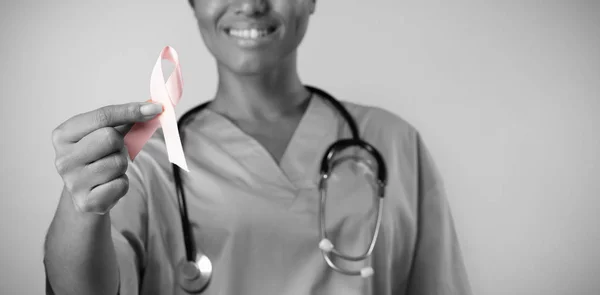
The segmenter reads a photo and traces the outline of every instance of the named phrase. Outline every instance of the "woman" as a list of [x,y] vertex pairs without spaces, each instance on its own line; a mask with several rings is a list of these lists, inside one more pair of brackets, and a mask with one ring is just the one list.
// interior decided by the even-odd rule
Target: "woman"
[[[212,279],[204,294],[471,294],[441,181],[416,130],[401,118],[380,109],[343,102],[356,122],[362,138],[378,149],[387,165],[388,179],[380,233],[372,257],[366,262],[345,263],[345,267],[360,268],[370,264],[375,271],[372,277],[349,276],[333,271],[326,263],[319,248],[318,215],[319,192],[317,182],[321,157],[331,143],[350,134],[347,122],[324,98],[303,85],[297,72],[297,52],[316,4],[314,0],[204,0],[192,2],[204,42],[217,61],[219,80],[216,95],[206,109],[196,114],[181,131],[190,171],[182,175],[194,240],[212,262]],[[149,103],[131,103],[117,106],[110,106],[75,116],[57,127],[53,134],[57,168],[64,181],[65,188],[47,236],[45,258],[48,288],[59,294],[187,294],[178,284],[178,265],[185,258],[180,218],[171,167],[167,159],[162,135],[156,133],[133,162],[128,162],[123,137],[134,122],[150,120],[162,111],[160,105]],[[334,199],[327,227],[341,235],[336,244],[350,252],[361,252],[372,233],[370,222],[375,211],[359,189],[339,186],[346,199]]]

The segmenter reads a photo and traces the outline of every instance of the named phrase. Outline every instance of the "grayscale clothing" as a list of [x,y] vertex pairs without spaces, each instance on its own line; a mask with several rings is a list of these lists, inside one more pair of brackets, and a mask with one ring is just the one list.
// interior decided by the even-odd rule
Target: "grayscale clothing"
[[[381,230],[372,258],[368,260],[374,269],[374,275],[367,279],[339,274],[328,267],[319,248],[318,212],[319,195],[318,191],[319,167],[324,152],[332,142],[351,135],[343,118],[327,101],[315,96],[311,101],[281,160],[278,164],[261,145],[224,117],[208,109],[199,113],[184,129],[184,149],[190,172],[181,171],[195,243],[202,248],[213,264],[213,279],[204,295],[295,295],[318,294],[375,295],[467,295],[471,292],[444,187],[428,152],[415,128],[398,116],[381,109],[343,102],[356,121],[362,138],[380,151],[387,165],[388,179]],[[184,294],[175,281],[175,268],[185,256],[177,198],[172,172],[161,132],[157,132],[129,167],[130,190],[110,212],[113,225],[113,235],[119,263],[121,294]],[[364,250],[372,234],[372,219],[376,213],[364,189],[338,187],[342,192],[328,203],[328,230],[343,237],[337,244],[357,253]],[[365,262],[354,262],[345,266],[359,269]]]

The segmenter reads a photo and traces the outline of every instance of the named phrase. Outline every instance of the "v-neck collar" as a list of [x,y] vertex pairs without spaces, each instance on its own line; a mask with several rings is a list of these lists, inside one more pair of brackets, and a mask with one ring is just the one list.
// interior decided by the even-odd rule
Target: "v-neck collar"
[[227,118],[211,110],[205,110],[211,119],[210,129],[206,128],[206,132],[220,144],[221,148],[254,175],[263,181],[273,185],[289,189],[298,189],[316,187],[317,175],[321,159],[327,147],[336,140],[339,118],[334,109],[326,103],[322,97],[315,94],[310,99],[309,104],[290,140],[280,161],[279,165],[266,149],[259,142],[239,128]]

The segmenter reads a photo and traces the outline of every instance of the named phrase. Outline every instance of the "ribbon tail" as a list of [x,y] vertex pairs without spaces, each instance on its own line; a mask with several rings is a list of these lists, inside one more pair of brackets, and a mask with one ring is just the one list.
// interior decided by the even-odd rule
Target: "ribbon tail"
[[184,154],[178,129],[177,124],[176,116],[173,107],[168,107],[159,118],[161,123],[162,128],[168,155],[169,161],[187,172],[189,172]]
[[128,150],[129,157],[133,161],[138,154],[146,143],[152,136],[161,124],[159,118],[155,118],[149,121],[135,123],[129,132],[124,136],[124,142]]

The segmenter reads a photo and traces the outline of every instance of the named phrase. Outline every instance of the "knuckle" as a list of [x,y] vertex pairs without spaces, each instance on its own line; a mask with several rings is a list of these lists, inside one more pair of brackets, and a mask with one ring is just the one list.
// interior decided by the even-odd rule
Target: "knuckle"
[[107,127],[102,127],[100,131],[102,136],[104,140],[110,139],[110,138],[113,134],[111,132],[111,128]]
[[73,178],[72,176],[64,176],[63,179],[64,185],[68,192],[69,192],[74,195],[74,196],[79,194],[80,190],[77,188],[81,187],[81,181]]
[[110,112],[106,109],[108,108],[99,108],[95,113],[95,119],[94,117],[95,123],[96,123],[101,126],[105,126],[109,124],[110,120]]
[[105,141],[108,146],[113,149],[116,150],[120,149],[123,145],[124,144],[122,136],[113,128],[111,127],[107,127],[103,129]]
[[113,176],[118,176],[126,172],[128,165],[128,163],[126,159],[120,155],[113,154],[104,158],[100,161],[99,161],[94,165],[90,165],[91,172],[95,174],[101,173]]
[[122,197],[123,196],[128,192],[129,186],[129,181],[127,177],[125,176],[124,176],[117,179],[115,179],[113,185],[118,197]]
[[118,172],[122,173],[126,172],[126,171],[128,167],[128,162],[126,158],[122,155],[120,154],[114,157],[114,165]]
[[67,162],[69,162],[63,157],[57,157],[55,160],[55,165],[57,172],[61,175],[65,174],[68,170],[68,166],[69,166]]
[[135,118],[142,117],[142,113],[141,115],[140,109],[137,105],[131,104],[127,106],[127,113],[131,115],[131,116]]
[[60,141],[61,140],[63,131],[61,126],[59,126],[52,131],[51,136],[52,143],[56,146]]
[[75,186],[74,183],[68,180],[65,180],[64,183],[65,187],[67,190],[68,191],[73,194],[75,190],[74,189]]
[[101,159],[91,164],[85,166],[86,172],[97,178],[98,174],[102,173],[108,168],[107,165],[106,161]]

